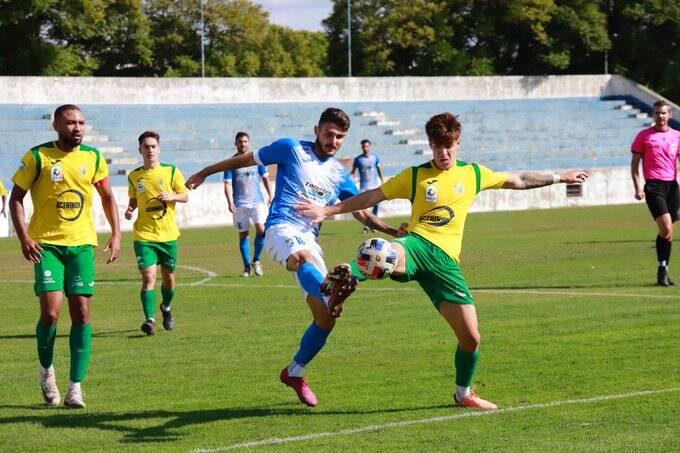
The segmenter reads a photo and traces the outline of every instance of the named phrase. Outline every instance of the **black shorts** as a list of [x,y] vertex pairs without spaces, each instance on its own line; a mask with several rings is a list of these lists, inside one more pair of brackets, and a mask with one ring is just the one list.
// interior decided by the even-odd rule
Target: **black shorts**
[[680,207],[680,194],[677,180],[676,181],[648,180],[644,186],[645,200],[654,219],[656,219],[662,215],[669,213],[673,222],[678,221],[678,210]]

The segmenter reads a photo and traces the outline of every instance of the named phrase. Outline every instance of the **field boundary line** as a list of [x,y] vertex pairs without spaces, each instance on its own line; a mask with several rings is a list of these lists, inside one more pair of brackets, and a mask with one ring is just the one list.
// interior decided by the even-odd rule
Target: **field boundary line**
[[472,411],[454,415],[433,417],[422,419],[405,420],[364,426],[365,427],[350,428],[332,432],[324,432],[280,438],[271,438],[235,444],[229,446],[191,450],[191,453],[211,453],[237,449],[286,444],[296,442],[306,441],[332,437],[343,436],[386,429],[442,422],[468,418],[488,416],[534,409],[541,409],[561,406],[592,403],[668,393],[680,391],[680,387],[651,390],[608,395],[581,399],[574,399],[503,408],[491,411]]

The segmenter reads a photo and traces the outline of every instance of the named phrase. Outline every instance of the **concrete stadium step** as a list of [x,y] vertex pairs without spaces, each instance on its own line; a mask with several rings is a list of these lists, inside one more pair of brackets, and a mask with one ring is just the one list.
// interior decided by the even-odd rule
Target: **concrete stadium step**
[[125,152],[125,148],[122,146],[100,146],[96,148],[101,152],[106,155],[109,154],[120,154]]

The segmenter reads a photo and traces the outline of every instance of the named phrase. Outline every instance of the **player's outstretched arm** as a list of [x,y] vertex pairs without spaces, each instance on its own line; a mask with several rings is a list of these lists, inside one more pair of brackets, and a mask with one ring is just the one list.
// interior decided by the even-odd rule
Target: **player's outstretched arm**
[[25,220],[25,212],[23,202],[25,196],[27,192],[15,184],[10,196],[10,213],[14,228],[21,245],[22,253],[27,260],[32,263],[40,263],[42,256],[40,252],[44,249],[29,236]]
[[116,201],[107,177],[105,179],[94,184],[101,198],[103,209],[111,228],[111,236],[104,250],[106,252],[110,252],[109,258],[107,260],[107,265],[117,259],[120,253],[121,235],[118,213]]
[[359,211],[365,209],[383,201],[385,197],[382,191],[378,188],[355,195],[338,204],[327,206],[319,206],[309,201],[305,201],[298,203],[295,207],[297,212],[301,215],[310,219],[312,225],[320,223],[328,217],[338,214]]
[[580,170],[578,171],[573,171],[560,174],[546,174],[530,172],[526,172],[515,174],[511,174],[501,188],[507,189],[520,190],[532,189],[559,183],[584,183],[589,176],[587,172]]
[[390,235],[394,237],[398,237],[402,235],[401,228],[394,228],[386,223],[376,216],[368,209],[364,209],[353,213],[353,217],[368,228],[382,232],[382,233]]
[[249,166],[256,165],[257,163],[254,159],[252,152],[247,152],[221,161],[206,167],[188,178],[185,185],[188,189],[193,190],[202,184],[207,177],[213,174],[226,171]]

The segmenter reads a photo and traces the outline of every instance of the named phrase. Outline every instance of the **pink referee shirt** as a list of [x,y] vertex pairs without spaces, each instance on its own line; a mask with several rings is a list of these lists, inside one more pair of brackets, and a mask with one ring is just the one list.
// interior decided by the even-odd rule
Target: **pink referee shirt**
[[680,132],[671,128],[665,132],[658,132],[654,127],[650,127],[639,132],[635,138],[631,146],[631,152],[642,154],[643,174],[645,180],[655,179],[656,180],[671,181],[677,179],[677,175],[676,162],[680,153]]

